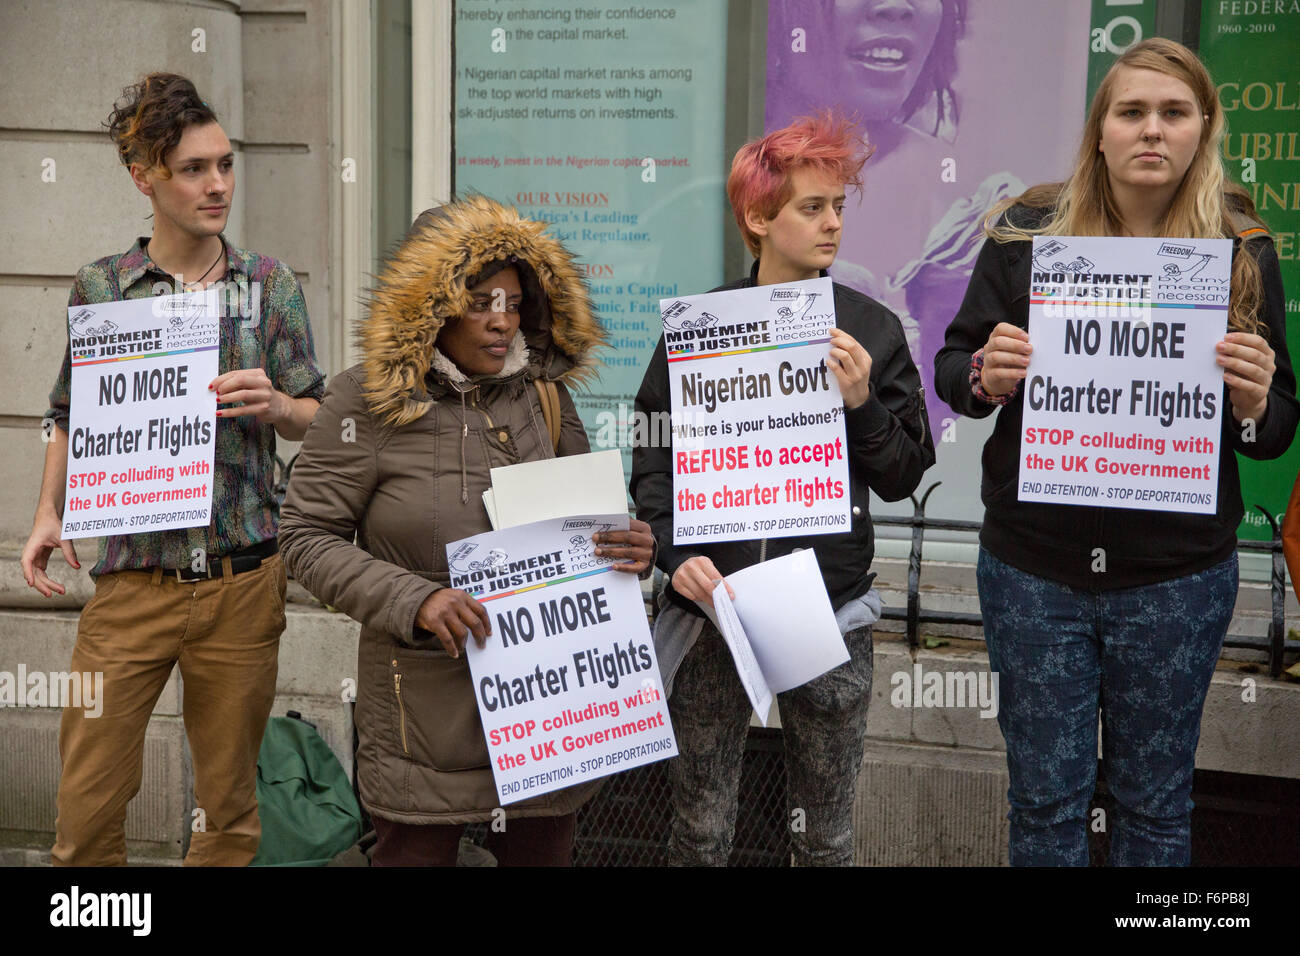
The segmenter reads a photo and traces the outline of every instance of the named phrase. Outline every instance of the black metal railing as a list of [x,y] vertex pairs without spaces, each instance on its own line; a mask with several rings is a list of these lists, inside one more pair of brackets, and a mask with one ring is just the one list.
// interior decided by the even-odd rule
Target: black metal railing
[[[926,517],[925,511],[929,496],[942,482],[936,482],[929,487],[919,500],[912,494],[913,513],[912,517],[894,516],[875,516],[872,521],[879,526],[910,527],[912,531],[908,562],[907,604],[905,608],[886,606],[881,614],[884,619],[904,622],[908,646],[915,650],[920,645],[920,625],[926,623],[982,626],[982,614],[976,613],[923,609],[920,602],[920,582],[925,531],[950,531],[978,533],[982,526],[981,522]],[[1266,509],[1257,505],[1273,533],[1270,541],[1237,540],[1238,551],[1271,553],[1270,593],[1271,615],[1267,638],[1229,634],[1224,641],[1224,647],[1258,650],[1268,654],[1268,675],[1276,680],[1282,674],[1285,652],[1300,651],[1300,641],[1286,639],[1285,604],[1286,593],[1285,566],[1280,527]]]

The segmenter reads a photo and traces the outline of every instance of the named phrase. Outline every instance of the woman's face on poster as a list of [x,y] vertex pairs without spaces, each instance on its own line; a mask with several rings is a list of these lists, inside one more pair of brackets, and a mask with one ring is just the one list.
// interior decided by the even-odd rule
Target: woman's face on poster
[[[809,57],[801,62],[809,68],[799,85],[817,101],[826,101],[830,95],[842,97],[841,103],[866,122],[894,119],[920,78],[943,21],[943,0],[836,0],[822,7],[828,10],[824,22],[811,25],[822,33],[820,39],[810,35]],[[815,51],[825,51],[825,56],[818,56]]]

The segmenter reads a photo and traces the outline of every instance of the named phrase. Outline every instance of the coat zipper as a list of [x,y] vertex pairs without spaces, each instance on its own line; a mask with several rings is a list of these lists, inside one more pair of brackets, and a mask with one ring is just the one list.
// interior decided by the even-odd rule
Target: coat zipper
[[490,416],[486,410],[477,403],[477,389],[476,387],[474,396],[471,400],[471,405],[482,414],[490,431],[496,428]]
[[[410,754],[407,737],[405,712],[401,694],[401,672],[394,672],[394,681],[395,693],[399,711],[399,716],[400,734],[404,753],[409,756]],[[394,660],[394,667],[397,662]]]

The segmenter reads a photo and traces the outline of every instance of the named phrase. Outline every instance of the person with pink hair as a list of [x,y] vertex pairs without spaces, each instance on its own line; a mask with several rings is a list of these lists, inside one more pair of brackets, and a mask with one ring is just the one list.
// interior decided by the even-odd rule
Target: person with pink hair
[[[741,760],[751,707],[723,639],[702,612],[719,580],[749,565],[804,549],[813,549],[851,660],[806,684],[777,695],[787,757],[789,806],[795,862],[801,865],[849,865],[853,859],[852,811],[863,750],[872,671],[872,626],[880,614],[880,598],[872,588],[873,530],[868,508],[870,491],[891,502],[910,495],[935,459],[919,377],[897,316],[874,300],[836,282],[833,287],[836,322],[826,358],[844,400],[852,520],[849,530],[840,533],[679,546],[673,543],[673,447],[634,447],[631,489],[639,518],[652,525],[659,547],[657,564],[669,577],[655,630],[657,648],[680,648],[659,654],[680,755],[668,764],[674,812],[667,861],[675,865],[726,865],[734,837]],[[749,275],[714,292],[826,277],[839,247],[847,187],[858,187],[870,149],[853,125],[835,114],[802,118],[742,147],[734,159],[727,187],[738,227],[755,259]],[[651,415],[670,409],[667,356],[661,337],[636,398],[636,411]]]

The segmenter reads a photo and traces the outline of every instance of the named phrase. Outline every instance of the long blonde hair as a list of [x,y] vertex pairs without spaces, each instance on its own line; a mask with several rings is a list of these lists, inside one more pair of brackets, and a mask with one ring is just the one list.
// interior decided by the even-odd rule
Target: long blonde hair
[[[1156,231],[1157,236],[1187,238],[1235,237],[1247,225],[1260,225],[1253,201],[1244,188],[1226,179],[1221,152],[1226,123],[1217,93],[1208,71],[1192,51],[1170,39],[1154,38],[1140,42],[1118,57],[1093,96],[1072,175],[1065,182],[1033,186],[1021,195],[998,203],[985,220],[985,233],[999,242],[1026,241],[1037,235],[1113,236],[1123,234],[1124,225],[1113,195],[1104,156],[1099,149],[1102,126],[1111,102],[1119,71],[1123,68],[1145,69],[1169,75],[1192,89],[1203,117],[1198,149]],[[1229,321],[1231,329],[1264,334],[1267,329],[1259,315],[1263,302],[1263,285],[1256,257],[1239,248],[1232,267]],[[1052,210],[1037,228],[1023,228],[1001,217],[1010,206],[1017,205]]]

